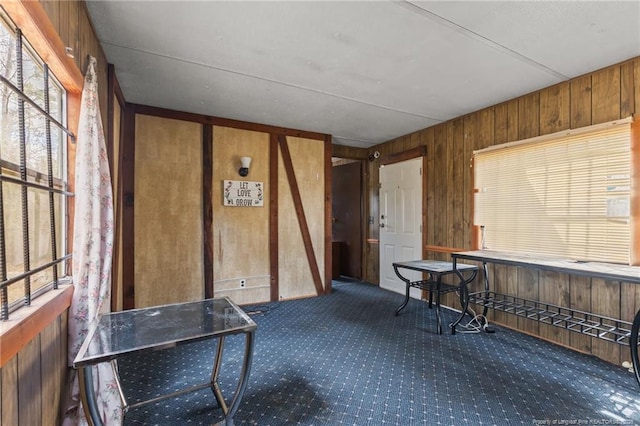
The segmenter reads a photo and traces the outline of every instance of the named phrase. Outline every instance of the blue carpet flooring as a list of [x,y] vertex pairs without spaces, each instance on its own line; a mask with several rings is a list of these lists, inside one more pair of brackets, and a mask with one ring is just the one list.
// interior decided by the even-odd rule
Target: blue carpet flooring
[[[394,317],[394,310],[402,301],[402,296],[365,283],[335,283],[332,295],[247,308],[258,325],[253,365],[247,389],[234,421],[238,425],[437,425],[640,424],[640,389],[632,373],[603,361],[500,327],[492,334],[435,334],[435,313],[424,301],[412,300],[399,317]],[[120,361],[119,367],[125,393],[131,403],[208,381],[215,352],[216,341],[204,341],[163,351],[131,356]],[[130,410],[125,417],[125,425],[211,425],[224,419],[210,389],[206,389]],[[223,369],[219,381],[228,401],[236,388],[244,346],[244,336],[230,336],[226,340]],[[454,312],[443,310],[444,324],[448,324],[456,317]]]

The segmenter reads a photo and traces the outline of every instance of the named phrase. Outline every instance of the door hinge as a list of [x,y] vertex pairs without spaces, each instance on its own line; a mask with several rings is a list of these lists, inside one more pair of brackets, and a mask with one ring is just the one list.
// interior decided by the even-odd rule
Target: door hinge
[[419,175],[422,176],[422,168],[420,167],[419,171]]

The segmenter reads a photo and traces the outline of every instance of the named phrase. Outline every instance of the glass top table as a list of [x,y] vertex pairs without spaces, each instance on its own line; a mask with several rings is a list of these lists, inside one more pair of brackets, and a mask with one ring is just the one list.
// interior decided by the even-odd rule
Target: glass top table
[[[461,313],[457,319],[450,325],[452,334],[455,334],[457,326],[468,311],[467,285],[476,278],[478,271],[478,266],[459,263],[455,264],[447,261],[429,260],[412,260],[414,261],[396,262],[392,264],[395,274],[405,283],[406,287],[405,298],[403,302],[395,311],[396,317],[407,305],[409,300],[411,287],[420,289],[429,292],[429,308],[433,307],[431,306],[434,292],[436,297],[435,303],[436,308],[437,333],[442,335],[442,325],[440,303],[440,295],[451,292],[459,292],[459,296],[462,309]],[[428,279],[411,280],[399,271],[402,269],[420,272],[428,275]],[[448,275],[452,275],[456,278],[458,282],[453,284],[446,284],[442,282],[442,278]]]
[[[250,370],[254,344],[253,337],[257,325],[244,311],[228,298],[224,297],[192,302],[150,307],[100,315],[90,328],[88,334],[75,359],[73,365],[79,371],[81,396],[87,419],[97,425],[102,424],[96,405],[93,386],[91,366],[103,362],[114,361],[123,356],[141,352],[162,350],[206,339],[215,338],[219,340],[211,381],[198,386],[150,400],[128,405],[121,389],[119,389],[125,412],[129,409],[174,396],[208,387],[212,389],[217,401],[225,415],[225,424],[229,425],[233,424],[233,417],[238,407],[246,386]],[[225,336],[241,333],[246,334],[246,340],[243,366],[237,389],[230,406],[227,406],[217,381],[221,365]],[[118,373],[116,364],[112,362],[117,378]]]

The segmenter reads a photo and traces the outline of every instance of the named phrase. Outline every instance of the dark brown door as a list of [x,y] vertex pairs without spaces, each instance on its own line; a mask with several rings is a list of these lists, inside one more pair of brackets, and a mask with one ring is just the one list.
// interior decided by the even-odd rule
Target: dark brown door
[[362,280],[362,170],[360,161],[332,167],[332,204],[333,224],[332,231],[333,247],[339,252],[334,254],[334,259],[339,261],[339,274]]

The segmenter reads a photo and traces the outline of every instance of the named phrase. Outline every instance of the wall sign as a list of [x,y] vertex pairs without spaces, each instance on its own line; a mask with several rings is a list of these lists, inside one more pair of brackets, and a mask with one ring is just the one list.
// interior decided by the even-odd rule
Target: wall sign
[[263,182],[238,181],[228,180],[223,181],[224,188],[223,197],[224,206],[251,207],[259,207],[263,206]]

